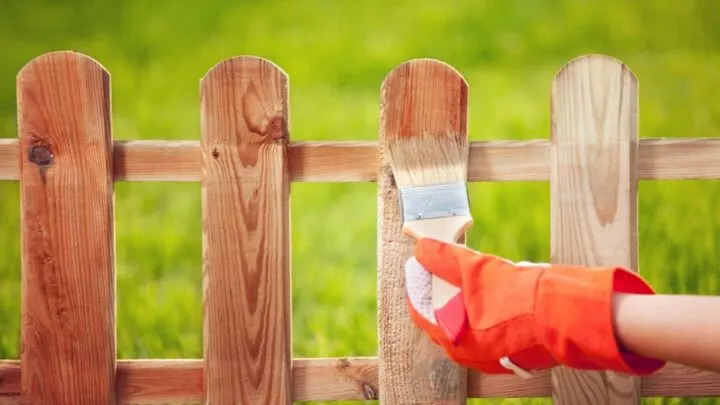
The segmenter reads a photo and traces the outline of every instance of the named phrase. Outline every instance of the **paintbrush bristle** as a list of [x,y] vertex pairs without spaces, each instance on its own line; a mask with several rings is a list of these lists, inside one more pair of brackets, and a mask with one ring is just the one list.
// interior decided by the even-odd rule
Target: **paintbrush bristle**
[[421,135],[386,138],[385,143],[385,153],[391,166],[397,187],[412,187],[466,182],[468,166],[468,143],[464,137],[451,134],[423,134]]

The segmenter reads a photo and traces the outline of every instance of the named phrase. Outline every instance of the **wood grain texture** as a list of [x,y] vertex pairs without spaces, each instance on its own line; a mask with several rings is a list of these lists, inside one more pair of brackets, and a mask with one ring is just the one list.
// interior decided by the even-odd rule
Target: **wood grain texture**
[[0,181],[5,180],[19,180],[19,142],[17,138],[0,138]]
[[288,138],[288,82],[286,74],[270,62],[256,57],[237,57],[221,63],[208,72],[201,84],[202,137],[201,141],[203,242],[204,320],[205,400],[207,405],[262,404],[290,404],[292,399],[291,374],[290,252],[289,229],[289,183],[287,159]]
[[[324,142],[309,141],[289,143],[289,168],[291,182],[376,182],[377,176],[378,143],[374,142],[358,141],[340,141]],[[198,141],[114,141],[114,180],[119,181],[151,181],[194,182],[200,179],[200,146]],[[643,139],[639,140],[638,173],[640,180],[720,179],[720,138],[679,138],[675,139]],[[550,142],[546,140],[512,141],[470,141],[468,181],[494,181],[498,182],[517,181],[548,181],[550,173]],[[18,180],[17,160],[17,139],[0,139],[0,180]]]
[[[551,232],[552,262],[593,266],[609,266],[618,265],[638,270],[637,203],[637,82],[631,71],[617,60],[600,55],[577,58],[559,72],[552,87]],[[552,372],[553,398],[557,404],[640,404],[639,378],[608,372],[585,372],[559,367]]]
[[429,60],[412,60],[399,65],[387,76],[382,85],[380,131],[381,158],[378,179],[378,320],[379,326],[378,359],[381,404],[464,404],[466,400],[466,370],[455,364],[411,321],[408,312],[403,268],[406,261],[412,254],[413,240],[402,234],[402,219],[397,188],[393,181],[389,163],[383,152],[384,141],[392,137],[426,133],[455,133],[466,134],[467,85],[462,77],[451,67],[441,62]]
[[295,359],[293,366],[293,401],[300,401],[370,400],[379,400],[379,384],[376,358],[367,357],[365,358],[339,358],[317,359]]
[[[198,403],[203,400],[203,359],[174,360],[117,360],[117,401],[121,404],[145,404]],[[293,364],[293,397],[295,401],[371,400],[379,397],[377,358],[363,358],[295,358]],[[653,375],[642,379],[642,397],[720,397],[720,374],[671,363]],[[549,397],[551,393],[550,371],[534,373],[531,379],[526,380],[510,375],[486,375],[470,370],[468,374],[468,398],[512,398]],[[23,404],[20,392],[20,362],[15,360],[0,360],[0,405]]]
[[57,52],[43,55],[27,64],[17,77],[21,216],[22,300],[22,372],[21,390],[27,404],[79,405],[113,404],[115,377],[114,227],[113,216],[112,146],[109,75],[100,64],[86,56],[72,52]]

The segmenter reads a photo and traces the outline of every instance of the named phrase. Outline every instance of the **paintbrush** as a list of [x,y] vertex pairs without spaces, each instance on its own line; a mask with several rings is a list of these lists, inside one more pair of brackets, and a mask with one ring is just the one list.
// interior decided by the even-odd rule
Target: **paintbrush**
[[[469,207],[469,201],[467,189],[467,176],[469,148],[467,138],[462,134],[446,134],[420,134],[409,136],[388,135],[384,140],[385,150],[400,195],[403,219],[403,232],[416,239],[427,237],[456,244],[473,222]],[[454,345],[467,328],[467,316],[461,292],[459,288],[438,277],[432,276],[432,300],[434,313],[438,324]]]

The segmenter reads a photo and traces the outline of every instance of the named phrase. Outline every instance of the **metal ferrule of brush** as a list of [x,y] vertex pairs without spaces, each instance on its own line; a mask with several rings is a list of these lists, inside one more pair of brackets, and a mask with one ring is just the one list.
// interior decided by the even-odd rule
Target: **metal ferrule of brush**
[[403,187],[399,188],[402,213],[404,221],[412,221],[424,219],[440,218],[456,216],[469,216],[470,212],[468,191],[466,183],[445,184],[411,187]]

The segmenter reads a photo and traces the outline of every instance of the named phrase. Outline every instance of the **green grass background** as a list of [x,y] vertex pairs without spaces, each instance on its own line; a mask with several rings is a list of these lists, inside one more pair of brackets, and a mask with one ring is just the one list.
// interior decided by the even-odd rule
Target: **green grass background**
[[[111,71],[115,139],[199,139],[198,79],[218,61],[242,53],[270,58],[290,75],[292,140],[373,140],[377,138],[379,86],[389,69],[415,56],[439,58],[457,67],[470,83],[470,139],[532,139],[549,137],[549,87],[554,74],[568,59],[589,52],[607,53],[628,63],[640,80],[640,129],[642,137],[714,137],[720,130],[720,1],[594,1],[468,0],[336,1],[302,0],[193,2],[185,0],[166,1],[0,0],[0,137],[16,137],[14,76],[25,63],[46,50],[75,49],[96,58]],[[118,353],[120,358],[165,358],[200,357],[202,352],[200,191],[197,183],[118,183],[116,187],[118,310]],[[293,348],[295,357],[376,355],[376,189],[374,184],[292,184]],[[640,189],[640,271],[663,293],[719,294],[720,211],[714,207],[720,192],[717,181],[642,182]],[[470,246],[518,260],[549,260],[549,186],[541,183],[478,183],[471,186],[472,208],[478,222],[469,235]],[[0,181],[0,358],[19,357],[19,219],[18,184]],[[710,400],[669,399],[662,403],[716,403]],[[491,400],[476,403],[526,403],[519,400]]]

